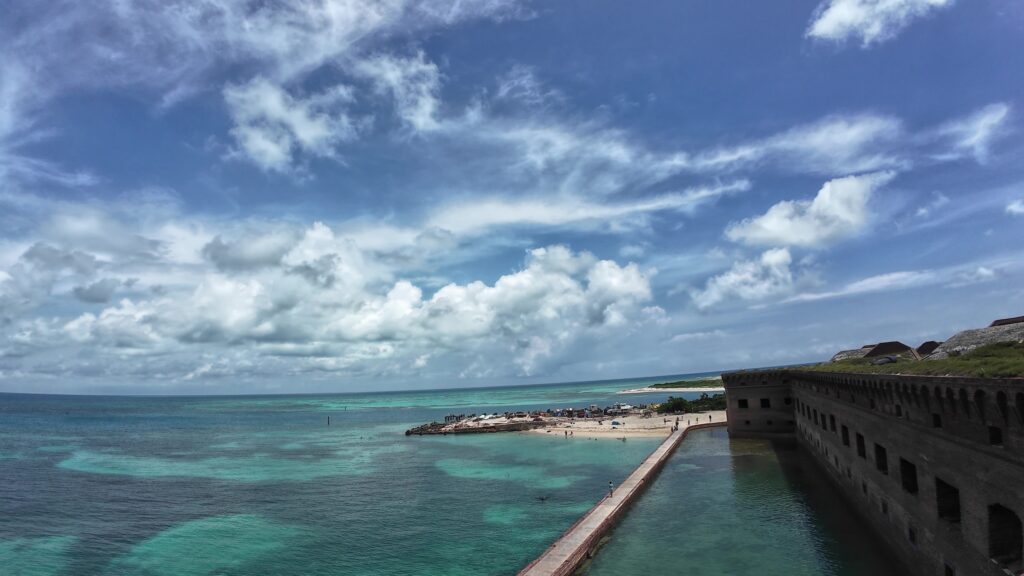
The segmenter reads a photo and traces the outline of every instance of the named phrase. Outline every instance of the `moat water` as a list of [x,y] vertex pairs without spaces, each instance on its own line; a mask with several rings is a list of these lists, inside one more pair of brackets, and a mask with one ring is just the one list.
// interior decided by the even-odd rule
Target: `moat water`
[[619,576],[623,574],[715,576],[727,574],[769,576],[833,575],[838,576],[902,576],[907,572],[849,506],[830,488],[829,479],[794,443],[774,443],[762,440],[730,439],[725,428],[691,432],[654,481],[611,534],[610,539],[584,572],[589,576]]
[[[404,429],[448,414],[613,403],[625,398],[614,393],[649,380],[475,390],[304,396],[175,398],[73,397],[0,394],[0,573],[18,576],[71,575],[491,575],[515,574],[602,496],[609,480],[619,483],[661,441],[657,439],[600,440],[566,439],[560,435],[524,434],[407,438]],[[829,516],[831,497],[815,499],[813,482],[787,477],[766,443],[731,443],[718,432],[690,437],[592,566],[595,574],[674,574],[684,564],[690,574],[885,574],[872,545]],[[668,393],[627,397],[633,403],[663,401]]]

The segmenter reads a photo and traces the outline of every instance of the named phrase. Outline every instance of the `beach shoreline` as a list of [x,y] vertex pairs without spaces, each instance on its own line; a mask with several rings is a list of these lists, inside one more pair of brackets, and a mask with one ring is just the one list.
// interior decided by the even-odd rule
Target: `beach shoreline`
[[[675,415],[671,414],[655,415],[647,417],[636,415],[617,416],[600,419],[588,419],[566,420],[543,427],[523,432],[529,434],[548,434],[558,436],[570,434],[569,438],[584,438],[623,439],[631,437],[666,437],[671,433],[678,417],[683,428],[689,423],[693,425],[700,423],[721,422],[725,420],[725,410],[707,412]],[[612,421],[620,423],[613,427]]]
[[669,388],[659,388],[646,387],[642,388],[628,389],[626,390],[618,391],[617,394],[636,394],[647,393],[670,392],[723,392],[725,391],[724,387],[691,387]]

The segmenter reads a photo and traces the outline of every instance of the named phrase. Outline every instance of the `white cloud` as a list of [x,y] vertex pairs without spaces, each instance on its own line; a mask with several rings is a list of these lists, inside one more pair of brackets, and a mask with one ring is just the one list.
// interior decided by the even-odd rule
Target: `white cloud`
[[306,98],[297,98],[287,93],[284,89],[262,77],[258,77],[245,84],[227,86],[222,93],[234,123],[231,133],[238,147],[232,154],[245,157],[264,170],[283,172],[291,169],[296,153],[300,151],[321,157],[335,156],[337,144],[354,138],[357,130],[342,107],[353,99],[351,88],[340,85]]
[[771,207],[765,214],[730,225],[725,232],[729,239],[751,245],[794,246],[816,248],[859,234],[869,225],[871,213],[869,205],[875,191],[889,182],[895,175],[891,171],[834,179],[825,183],[813,200],[782,201]]
[[944,153],[942,157],[951,159],[967,155],[973,156],[978,163],[985,163],[989,157],[992,142],[1006,132],[1006,122],[1010,115],[1010,106],[1004,103],[995,103],[985,107],[965,118],[952,121],[945,124],[939,128],[938,135],[952,140],[952,150]]
[[512,100],[531,106],[541,106],[551,102],[564,100],[564,95],[557,90],[545,86],[537,77],[533,68],[519,64],[511,68],[508,72],[499,78],[496,96],[499,100]]
[[911,270],[886,273],[872,276],[849,283],[836,290],[820,292],[809,292],[798,294],[786,300],[786,302],[808,302],[882,292],[886,292],[941,285],[951,288],[956,288],[991,281],[1001,276],[999,269],[991,264],[968,264],[940,269]]
[[792,258],[788,248],[776,248],[765,252],[756,260],[737,261],[729,270],[708,280],[703,289],[690,290],[691,296],[698,309],[705,310],[731,300],[751,301],[756,302],[788,293],[793,289],[795,280],[791,268]]
[[[347,73],[357,70],[363,55],[384,41],[411,36],[471,19],[529,16],[518,0],[442,0],[426,3],[404,0],[311,0],[300,2],[264,2],[253,0],[102,0],[87,3],[58,0],[41,9],[26,4],[5,7],[5,17],[0,23],[0,48],[5,56],[0,68],[0,177],[15,175],[27,179],[45,179],[71,186],[91,185],[96,179],[82,170],[68,170],[45,161],[13,154],[19,139],[51,136],[53,130],[26,127],[38,125],[45,105],[57,96],[78,89],[128,89],[144,97],[153,97],[155,107],[165,108],[214,87],[214,80],[239,70],[259,70],[263,84],[263,98],[277,98],[279,106],[260,110],[260,101],[250,118],[258,122],[238,122],[233,135],[240,150],[266,170],[285,170],[294,150],[325,156],[351,130],[336,110],[331,110],[330,131],[324,131],[324,105],[314,105],[294,92],[309,75],[330,65]],[[419,128],[430,128],[436,105],[436,67],[421,57],[407,60],[384,56],[369,63],[385,83],[393,81],[396,69],[407,77],[402,83],[386,86],[399,102],[402,117]],[[238,85],[228,85],[225,91],[240,90]]]
[[640,258],[645,254],[646,248],[645,246],[636,244],[627,244],[620,247],[619,252],[620,256],[628,258]]
[[817,8],[806,33],[808,37],[836,42],[844,42],[850,39],[858,39],[864,48],[892,39],[913,21],[927,16],[939,10],[953,5],[954,0],[824,0]]
[[1024,199],[1020,199],[1010,202],[1006,207],[1006,213],[1012,215],[1024,215]]
[[921,206],[916,210],[915,215],[919,218],[927,218],[932,215],[935,211],[940,209],[950,203],[950,198],[941,192],[933,193],[933,198],[931,202]]
[[418,52],[413,58],[402,58],[389,55],[378,55],[358,61],[354,67],[356,73],[369,79],[378,93],[390,95],[394,101],[397,114],[409,127],[418,132],[436,130],[439,126],[438,116],[440,104],[439,93],[441,76],[436,64],[427,60],[423,52]]
[[934,271],[902,271],[883,274],[870,277],[851,283],[836,291],[800,294],[789,299],[790,302],[814,301],[867,293],[897,290],[932,284],[936,283],[937,277]]
[[907,163],[899,149],[899,144],[904,137],[902,123],[895,118],[870,114],[829,116],[812,123],[799,126],[772,136],[731,147],[721,148],[696,155],[691,162],[694,168],[701,170],[731,170],[765,162],[771,162],[784,170],[812,173],[858,172],[898,167]]
[[670,338],[670,342],[674,343],[700,341],[718,338],[723,338],[727,336],[726,331],[715,329],[717,330],[684,333],[676,334]]
[[547,198],[483,198],[450,205],[437,211],[428,222],[428,226],[447,230],[460,235],[480,234],[496,227],[509,226],[538,226],[551,227],[578,226],[582,227],[614,224],[655,212],[670,211],[692,214],[699,207],[725,195],[748,190],[750,186],[748,181],[740,180],[726,184],[690,189],[680,192],[626,202],[596,202],[577,197]]

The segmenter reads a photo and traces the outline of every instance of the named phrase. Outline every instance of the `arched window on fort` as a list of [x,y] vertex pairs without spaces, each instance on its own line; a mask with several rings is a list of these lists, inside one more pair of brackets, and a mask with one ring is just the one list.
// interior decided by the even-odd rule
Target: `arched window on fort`
[[1024,393],[1017,392],[1015,399],[1015,404],[1017,413],[1018,421],[1022,424],[1024,424]]
[[967,391],[961,388],[959,391],[959,400],[964,413],[967,418],[970,419],[970,406]]
[[986,395],[983,390],[977,390],[974,394],[974,401],[977,412],[982,422],[986,422],[987,416],[985,409]]
[[1014,572],[1021,568],[1024,539],[1024,530],[1020,519],[1015,512],[999,504],[992,504],[988,508],[989,557],[1001,565],[1008,568]]
[[955,415],[957,411],[956,404],[956,396],[951,388],[946,388],[946,398],[950,411]]
[[998,391],[996,397],[996,402],[999,413],[1004,422],[1008,422],[1009,417],[1007,395],[1002,391]]

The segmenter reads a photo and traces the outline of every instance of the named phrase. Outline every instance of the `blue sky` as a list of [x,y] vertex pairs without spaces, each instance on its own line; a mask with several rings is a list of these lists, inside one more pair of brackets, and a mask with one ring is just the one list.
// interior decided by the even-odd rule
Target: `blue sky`
[[817,0],[786,2],[653,2],[485,0],[112,1],[3,4],[0,49],[0,391],[91,393],[204,393],[342,391],[490,385],[667,374],[812,361],[870,341],[898,339],[914,344],[1024,311],[1024,133],[1022,125],[1024,6],[1009,0]]

